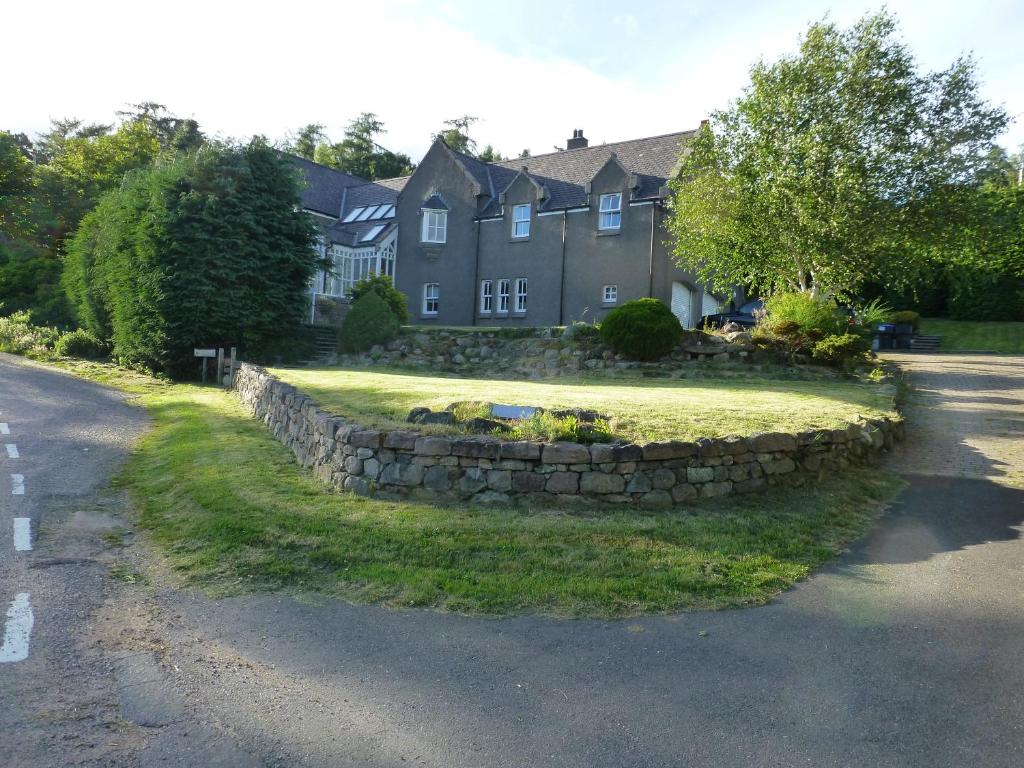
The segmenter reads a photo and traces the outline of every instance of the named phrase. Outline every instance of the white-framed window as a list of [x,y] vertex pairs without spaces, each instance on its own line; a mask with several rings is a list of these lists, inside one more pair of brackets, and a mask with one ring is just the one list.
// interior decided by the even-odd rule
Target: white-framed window
[[613,304],[617,302],[617,293],[618,289],[617,285],[605,285],[603,288],[602,302],[606,304]]
[[621,225],[621,206],[622,198],[621,193],[615,193],[601,195],[599,199],[599,229],[604,230],[620,229]]
[[429,243],[446,243],[447,211],[424,209],[423,212],[422,231],[421,236],[422,242]]
[[515,313],[525,313],[527,308],[527,278],[517,278],[515,286]]
[[507,279],[500,279],[498,282],[498,304],[497,313],[508,313],[509,309],[510,291],[510,281]]
[[481,280],[480,299],[480,314],[489,314],[492,312],[493,298],[493,285],[491,280]]
[[434,315],[438,314],[439,306],[439,283],[425,283],[423,289],[423,315]]
[[513,206],[513,219],[512,236],[515,238],[524,238],[530,236],[530,226],[531,206],[527,203]]

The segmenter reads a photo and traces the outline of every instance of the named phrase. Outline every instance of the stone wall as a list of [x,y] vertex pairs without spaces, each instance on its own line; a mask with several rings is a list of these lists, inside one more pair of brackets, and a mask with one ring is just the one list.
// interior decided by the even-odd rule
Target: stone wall
[[746,334],[732,334],[733,339],[689,330],[676,350],[657,362],[640,362],[628,360],[597,341],[579,339],[559,328],[513,329],[506,331],[491,329],[436,329],[404,328],[397,338],[385,346],[378,346],[363,354],[341,356],[339,363],[348,367],[362,367],[376,365],[401,366],[459,373],[508,374],[521,378],[543,378],[584,373],[605,374],[640,371],[663,376],[683,376],[698,363],[738,363],[777,362],[773,355],[755,349]]
[[258,367],[243,363],[234,382],[240,399],[305,466],[311,468],[322,481],[359,494],[389,498],[456,499],[483,502],[597,501],[609,504],[664,508],[701,498],[751,492],[782,483],[798,484],[853,465],[871,463],[903,436],[903,423],[897,420],[868,420],[835,430],[816,430],[797,434],[763,433],[746,437],[620,444],[511,442],[492,437],[429,435],[407,430],[366,429],[323,411],[307,396]]

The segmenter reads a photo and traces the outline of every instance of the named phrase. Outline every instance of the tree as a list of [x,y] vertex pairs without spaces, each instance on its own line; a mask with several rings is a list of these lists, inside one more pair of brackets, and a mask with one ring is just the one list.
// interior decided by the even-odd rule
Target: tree
[[504,158],[498,151],[494,149],[492,145],[488,144],[484,148],[476,157],[480,160],[489,163],[502,161]]
[[1008,122],[1004,110],[985,104],[979,95],[973,60],[963,57],[941,72],[919,73],[909,50],[897,39],[895,18],[885,12],[864,18],[846,31],[824,21],[810,26],[796,54],[752,67],[751,83],[728,109],[716,112],[683,152],[669,223],[675,259],[716,290],[744,283],[763,293],[784,289],[824,294],[853,292],[871,276],[893,283],[908,280],[919,265],[912,258],[926,243],[937,243],[964,220],[956,190],[976,186],[994,140]]
[[111,340],[116,359],[181,376],[194,369],[191,351],[194,346],[235,343],[256,360],[278,338],[290,333],[304,318],[309,281],[319,265],[314,249],[315,229],[310,219],[299,210],[299,182],[293,167],[265,143],[256,139],[246,146],[209,145],[194,154],[164,159],[152,167],[130,173],[122,184],[104,195],[96,209],[87,215],[69,246],[63,282],[80,324],[102,340]]
[[385,132],[384,126],[374,113],[362,113],[359,117],[350,122],[340,143],[334,144],[322,143],[317,146],[314,155],[315,161],[338,169],[347,173],[370,180],[396,177],[410,174],[414,166],[407,155],[393,152],[379,145],[376,141],[376,136]]
[[33,167],[25,153],[23,147],[16,137],[6,132],[0,132],[0,239],[4,236],[11,237],[23,233],[29,228],[28,217],[33,186]]
[[311,123],[302,127],[293,139],[285,143],[285,151],[309,160],[314,160],[318,146],[328,143],[328,138],[325,132],[325,126],[318,123]]
[[505,158],[492,145],[488,144],[478,153],[476,141],[470,137],[469,132],[472,125],[478,122],[479,118],[467,114],[460,117],[444,121],[445,128],[433,135],[432,140],[442,139],[449,148],[456,151],[476,158],[484,162],[499,162]]

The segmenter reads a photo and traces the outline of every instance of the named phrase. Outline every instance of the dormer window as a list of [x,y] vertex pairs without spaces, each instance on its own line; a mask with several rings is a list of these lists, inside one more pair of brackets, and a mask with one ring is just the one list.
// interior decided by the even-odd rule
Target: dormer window
[[530,236],[530,210],[531,206],[528,204],[522,204],[513,206],[513,217],[512,238],[525,238]]
[[421,240],[425,243],[446,243],[447,216],[447,211],[443,210],[439,210],[423,209],[423,214]]
[[621,205],[622,197],[621,193],[601,195],[599,199],[599,230],[618,230],[621,226]]

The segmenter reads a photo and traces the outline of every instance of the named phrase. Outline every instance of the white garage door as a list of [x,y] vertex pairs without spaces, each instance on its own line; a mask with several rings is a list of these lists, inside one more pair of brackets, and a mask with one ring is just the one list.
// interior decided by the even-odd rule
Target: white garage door
[[692,299],[691,289],[683,283],[676,281],[672,286],[671,310],[678,319],[683,328],[689,329],[693,327],[691,315]]
[[719,302],[714,296],[706,292],[702,295],[702,309],[701,313],[702,317],[713,314],[717,314],[719,311]]

